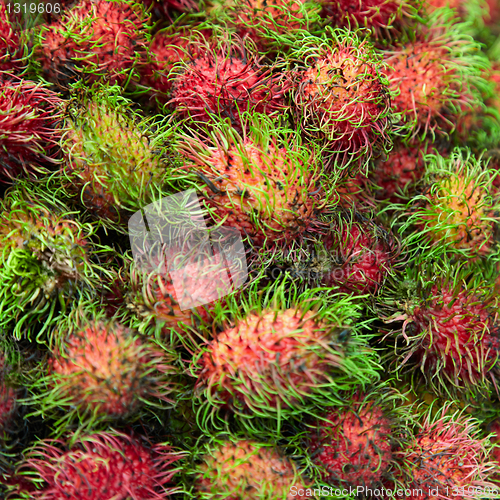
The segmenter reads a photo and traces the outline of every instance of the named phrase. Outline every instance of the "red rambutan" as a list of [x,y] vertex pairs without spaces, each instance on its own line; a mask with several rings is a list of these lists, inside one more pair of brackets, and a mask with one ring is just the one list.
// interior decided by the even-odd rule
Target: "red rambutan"
[[430,410],[426,415],[420,429],[414,438],[414,442],[401,452],[401,458],[404,462],[410,479],[406,482],[409,500],[471,500],[480,496],[492,499],[495,485],[487,480],[491,475],[494,464],[488,462],[489,440],[480,438],[477,423],[474,419],[455,414],[447,415],[448,406],[444,406],[441,413],[432,418]]
[[403,398],[393,391],[392,395],[382,388],[378,388],[367,393],[356,392],[348,396],[348,405],[328,409],[312,427],[307,437],[309,452],[315,464],[320,467],[322,477],[328,484],[335,485],[341,484],[355,487],[362,486],[372,488],[379,486],[390,474],[390,470],[395,461],[393,452],[400,437],[401,429],[396,426],[397,411],[395,411],[396,405],[400,405]]
[[416,1],[408,0],[357,0],[353,2],[344,0],[339,1],[331,0],[321,0],[322,10],[321,15],[331,21],[334,26],[343,27],[351,29],[366,28],[372,30],[377,37],[387,35],[388,30],[392,28],[396,25],[401,24],[416,15],[417,9]]
[[273,116],[284,113],[286,106],[284,96],[290,86],[285,72],[274,73],[272,68],[259,62],[263,59],[257,56],[255,47],[250,46],[249,39],[243,40],[236,36],[229,40],[226,36],[215,44],[211,42],[200,43],[198,48],[192,47],[195,55],[190,61],[182,61],[174,72],[172,90],[172,97],[169,103],[182,118],[190,118],[193,122],[211,123],[215,115],[223,119],[229,119],[233,127],[242,132],[241,114],[245,111],[254,111]]
[[[52,355],[48,362],[47,376],[37,380],[35,390],[37,402],[44,414],[51,410],[65,408],[64,420],[69,420],[77,412],[82,423],[82,416],[91,414],[92,418],[127,418],[138,412],[148,399],[156,400],[156,403],[168,401],[167,396],[173,387],[167,376],[174,371],[168,364],[167,353],[141,338],[131,330],[112,320],[106,320],[100,315],[91,320],[85,320],[81,317],[72,320],[76,325],[68,338],[61,340],[52,350]],[[61,332],[62,324],[57,331],[66,335],[67,326]]]
[[358,167],[366,165],[373,154],[379,149],[385,150],[390,142],[388,134],[390,123],[390,102],[387,84],[380,72],[383,64],[367,40],[360,41],[355,33],[339,29],[331,32],[331,38],[317,38],[309,36],[303,40],[298,41],[292,56],[303,68],[297,72],[295,88],[293,90],[294,114],[304,134],[314,140],[319,140],[325,147],[325,155],[337,161],[337,167],[341,168],[353,162],[357,163]]
[[170,74],[176,63],[184,60],[196,58],[199,44],[194,41],[202,39],[208,40],[212,34],[211,30],[205,29],[197,31],[195,26],[181,26],[174,31],[170,28],[163,30],[157,32],[154,36],[149,44],[147,61],[141,65],[140,70],[141,76],[140,85],[145,88],[151,89],[148,93],[160,104],[164,104],[168,101],[172,84],[172,80]]
[[[258,247],[289,244],[294,240],[302,238],[305,232],[321,225],[316,216],[326,197],[319,182],[319,155],[311,148],[300,145],[297,135],[290,131],[280,130],[265,116],[253,115],[250,120],[245,120],[245,126],[252,131],[242,136],[223,124],[212,135],[212,144],[207,147],[206,141],[196,138],[183,137],[179,147],[196,163],[191,169],[208,185],[204,189],[205,201],[213,218],[217,221],[223,221],[249,238],[252,245]],[[280,138],[280,132],[286,133],[286,139]]]
[[433,138],[436,134],[446,134],[454,131],[458,115],[467,109],[475,107],[479,99],[475,88],[481,78],[481,73],[486,63],[480,55],[480,47],[464,30],[462,24],[457,22],[452,11],[445,9],[430,19],[429,25],[417,32],[415,39],[386,52],[384,58],[387,67],[384,71],[389,81],[392,108],[403,132],[411,136],[430,134]]
[[56,94],[46,89],[40,84],[10,76],[0,75],[0,182],[16,180],[21,176],[25,175],[33,179],[39,174],[49,172],[45,166],[54,163],[54,158],[59,149],[58,144],[60,134],[55,130],[60,118],[59,106],[62,102]]
[[325,248],[329,255],[328,259],[333,269],[324,274],[322,281],[326,286],[339,286],[340,290],[349,293],[361,294],[368,293],[374,294],[381,288],[388,275],[394,270],[400,251],[400,245],[396,238],[391,233],[375,223],[355,213],[342,213],[336,221],[332,222],[330,230],[323,239]]
[[[299,294],[291,281],[277,281],[268,289],[264,304],[256,286],[252,286],[249,293],[237,298],[229,296],[225,304],[217,308],[220,328],[216,337],[197,353],[192,363],[191,372],[197,379],[195,388],[202,404],[200,411],[204,418],[212,419],[218,409],[231,410],[248,418],[267,415],[280,419],[283,415],[305,412],[309,404],[316,404],[331,396],[338,384],[356,385],[370,378],[370,360],[358,357],[364,349],[357,340],[349,336],[349,329],[340,323],[349,313],[356,314],[348,297],[337,297],[331,302],[324,296],[317,296],[314,289]],[[284,297],[284,286],[292,294],[299,307]],[[319,300],[322,305],[319,309],[314,309]],[[334,324],[326,318],[335,318]],[[354,343],[358,352],[352,352]]]
[[141,5],[131,0],[80,0],[77,4],[66,10],[60,18],[48,25],[41,25],[37,33],[37,44],[35,48],[35,57],[41,66],[43,75],[48,80],[65,88],[72,82],[82,79],[89,83],[103,81],[126,86],[130,80],[136,77],[136,66],[146,52],[146,38],[148,31],[147,18]]
[[8,71],[15,73],[19,73],[22,69],[23,46],[24,42],[20,33],[19,25],[16,22],[14,11],[14,5],[11,3],[7,4],[6,0],[0,0],[0,72]]
[[30,491],[31,498],[38,500],[61,500],[72,498],[83,500],[125,500],[131,498],[145,500],[161,500],[169,498],[176,489],[168,486],[178,469],[173,466],[183,455],[178,452],[174,452],[170,446],[163,444],[148,446],[137,439],[123,434],[111,432],[103,432],[79,437],[71,446],[61,440],[41,440],[27,452],[24,461],[18,470],[38,488]]
[[196,485],[200,499],[249,500],[291,500],[295,498],[305,498],[305,495],[297,494],[298,490],[303,490],[304,482],[297,471],[295,465],[275,448],[270,446],[247,440],[228,441],[218,443],[206,454],[198,467],[199,475]]
[[421,283],[416,294],[405,306],[406,310],[402,318],[406,318],[402,330],[398,335],[400,342],[395,350],[399,362],[398,369],[414,372],[414,378],[418,382],[422,376],[428,385],[438,394],[464,398],[488,397],[493,389],[497,392],[498,360],[500,353],[500,341],[496,298],[478,277],[475,283],[471,272],[460,266],[445,268],[435,265],[428,268],[423,265],[409,270],[405,282],[409,282],[416,278]]

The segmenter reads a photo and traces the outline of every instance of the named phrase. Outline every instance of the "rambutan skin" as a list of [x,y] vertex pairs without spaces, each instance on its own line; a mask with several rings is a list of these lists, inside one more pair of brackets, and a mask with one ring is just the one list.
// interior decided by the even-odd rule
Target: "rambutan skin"
[[[325,349],[318,350],[318,346],[323,346],[329,337],[331,328],[316,322],[312,313],[302,314],[299,310],[290,308],[282,311],[265,310],[260,313],[252,313],[232,327],[227,328],[210,342],[197,363],[198,368],[196,389],[204,392],[209,401],[228,407],[241,408],[245,411],[262,406],[286,408],[309,396],[319,387],[328,381],[328,373],[332,368],[341,364],[341,351],[336,354]],[[294,388],[285,392],[285,387]]]
[[304,483],[290,460],[282,455],[276,448],[248,440],[236,440],[219,442],[204,458],[199,467],[199,475],[196,485],[201,499],[254,500],[290,500],[294,498],[305,498],[305,495],[294,493],[293,486],[298,491],[304,487]]
[[31,498],[39,500],[61,500],[69,498],[78,498],[84,500],[124,500],[131,498],[146,500],[159,500],[169,498],[174,489],[168,486],[177,471],[173,464],[182,458],[182,454],[174,451],[170,446],[163,444],[148,447],[136,438],[124,434],[108,432],[100,432],[78,438],[74,444],[69,446],[63,440],[50,440],[40,441],[27,452],[25,460],[18,469],[39,488],[30,491]]
[[59,150],[58,142],[61,134],[57,131],[57,126],[60,120],[60,108],[62,101],[57,94],[50,91],[39,84],[13,76],[4,75],[0,75],[0,182],[10,182],[24,176],[34,179],[39,175],[48,172],[47,166],[54,164],[54,159]]
[[191,60],[179,65],[173,77],[172,94],[169,104],[182,119],[190,119],[190,123],[211,124],[215,115],[223,119],[229,119],[233,127],[239,131],[243,131],[241,115],[244,111],[253,111],[274,116],[284,112],[287,107],[284,97],[289,87],[286,73],[273,74],[272,69],[260,64],[260,57],[256,56],[255,48],[245,46],[245,41],[235,37],[233,39],[207,43],[195,49],[196,57]]
[[328,286],[339,286],[341,291],[359,294],[369,293],[374,294],[382,287],[386,278],[396,267],[400,250],[400,242],[389,232],[369,219],[363,220],[362,216],[358,214],[353,216],[346,213],[331,224],[330,230],[324,238],[325,249],[330,253],[331,269],[322,279],[323,283]]
[[380,37],[393,27],[394,24],[400,23],[416,14],[416,9],[413,2],[405,0],[384,0],[380,1],[374,0],[338,1],[326,0],[322,0],[322,9],[321,16],[331,20],[333,25],[352,29],[363,28],[368,28],[373,30],[376,36]]
[[89,84],[97,81],[126,86],[129,80],[136,78],[136,66],[146,52],[147,18],[141,5],[128,0],[80,0],[77,4],[66,10],[60,18],[48,25],[42,25],[37,34],[37,43],[35,47],[35,57],[41,66],[43,77],[65,89],[69,84],[82,78]]
[[133,331],[114,321],[94,320],[75,331],[67,341],[54,349],[49,362],[46,384],[52,389],[51,399],[56,401],[63,400],[65,404],[111,418],[126,418],[138,411],[144,400],[150,397],[165,401],[168,393],[168,379],[162,379],[160,374],[168,371],[166,354],[135,335]]
[[306,59],[305,67],[297,73],[296,82],[292,91],[294,104],[293,109],[296,119],[305,135],[324,144],[328,155],[337,160],[340,167],[356,162],[359,167],[365,165],[370,157],[379,149],[385,149],[390,142],[388,133],[390,122],[390,103],[387,83],[379,70],[381,63],[370,44],[366,41],[357,40],[352,33],[341,30],[333,32],[333,39],[313,39],[303,42],[293,57],[298,60]]
[[318,422],[318,427],[312,430],[309,436],[309,452],[314,458],[314,462],[321,468],[323,479],[333,485],[340,484],[348,484],[355,487],[360,486],[373,487],[381,483],[393,460],[393,449],[392,422],[384,413],[384,409],[373,401],[364,401],[360,394],[355,394],[349,408],[332,408],[322,416],[326,419]]
[[[459,388],[467,387],[475,391],[489,379],[496,386],[497,365],[500,352],[500,339],[498,333],[497,317],[490,308],[486,306],[480,296],[459,286],[454,286],[449,283],[441,283],[431,286],[427,300],[415,308],[410,318],[415,340],[410,351],[414,355],[412,363],[416,363],[430,384],[440,386],[437,390],[444,391],[444,386]],[[437,384],[436,375],[441,382]]]
[[9,71],[18,74],[23,70],[22,55],[22,45],[24,41],[20,35],[16,17],[17,17],[11,10],[14,11],[14,7],[10,4],[10,9],[5,1],[1,0],[0,3],[0,72]]
[[492,463],[488,461],[489,443],[486,438],[481,438],[474,420],[461,415],[444,415],[448,408],[444,406],[442,411],[432,420],[429,413],[415,437],[413,443],[400,452],[406,468],[411,479],[407,482],[410,500],[450,500],[454,498],[461,500],[471,500],[477,497],[478,492],[487,495],[495,491],[495,485],[489,482],[493,467]]
[[230,226],[239,230],[243,236],[247,236],[254,247],[258,247],[289,244],[320,223],[315,215],[321,206],[323,193],[318,183],[318,166],[314,164],[316,159],[313,153],[275,144],[272,139],[266,147],[248,138],[243,143],[232,146],[225,151],[218,149],[212,149],[202,165],[193,167],[194,172],[202,171],[208,185],[204,190],[206,204],[214,210],[213,218],[226,221]]

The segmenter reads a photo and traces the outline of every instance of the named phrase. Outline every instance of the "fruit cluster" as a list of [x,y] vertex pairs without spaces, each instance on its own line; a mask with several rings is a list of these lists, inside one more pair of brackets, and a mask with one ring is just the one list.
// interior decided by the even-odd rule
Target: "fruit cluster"
[[38,9],[35,17],[0,0],[0,497],[10,500],[290,500],[295,498],[463,500],[500,498],[500,0],[63,0],[60,10]]

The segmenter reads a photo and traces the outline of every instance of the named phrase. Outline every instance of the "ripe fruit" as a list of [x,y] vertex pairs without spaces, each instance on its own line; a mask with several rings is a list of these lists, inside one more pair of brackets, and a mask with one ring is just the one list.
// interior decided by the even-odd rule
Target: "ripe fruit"
[[[41,412],[46,417],[48,412],[65,411],[62,420],[66,426],[77,415],[81,426],[88,418],[93,422],[99,418],[110,419],[117,418],[130,420],[149,400],[156,401],[156,405],[168,401],[168,394],[173,387],[168,375],[174,371],[168,364],[167,354],[116,321],[104,319],[102,315],[96,315],[91,319],[87,319],[81,316],[73,317],[69,324],[62,322],[58,325],[56,337],[63,336],[52,350],[52,355],[48,361],[47,376],[36,381],[33,391]],[[60,421],[57,427],[62,427]]]
[[449,500],[453,499],[470,500],[477,497],[477,491],[487,496],[495,490],[495,486],[488,481],[494,464],[488,462],[489,442],[486,438],[480,438],[477,421],[459,414],[446,415],[446,405],[442,412],[433,418],[428,411],[412,445],[401,451],[411,482],[407,483],[410,500]]
[[199,475],[195,485],[200,499],[255,500],[286,500],[304,497],[293,493],[295,489],[300,489],[304,487],[304,482],[297,471],[295,465],[287,458],[281,454],[277,448],[247,440],[238,440],[234,439],[216,443],[203,458],[201,463],[198,467]]
[[211,30],[205,29],[197,30],[195,26],[182,26],[175,29],[167,28],[156,33],[149,44],[147,61],[141,65],[140,69],[141,77],[140,83],[141,87],[148,89],[149,99],[154,99],[159,105],[164,105],[169,99],[172,83],[171,73],[176,63],[192,58],[196,57],[196,49],[200,47],[195,41],[202,39],[208,40],[211,35]]
[[390,470],[395,461],[394,451],[403,428],[402,422],[397,422],[398,407],[404,399],[394,391],[390,392],[387,387],[378,387],[366,393],[357,392],[345,395],[346,403],[338,407],[329,408],[311,427],[306,438],[309,445],[309,454],[320,469],[322,478],[330,485],[349,485],[353,487],[363,486],[375,488],[381,485],[384,480],[390,477]]
[[212,42],[200,43],[199,48],[193,47],[195,57],[178,65],[173,81],[172,97],[169,103],[176,111],[179,116],[195,124],[212,123],[216,117],[227,119],[236,130],[242,131],[241,114],[245,111],[254,111],[274,116],[283,113],[286,107],[284,97],[289,85],[284,72],[273,74],[273,68],[260,63],[262,57],[258,57],[255,47],[251,45],[249,40],[242,40],[236,36],[231,40],[226,36],[216,43]]
[[393,27],[401,24],[415,16],[417,11],[415,2],[408,0],[359,0],[355,2],[347,1],[322,0],[322,10],[321,15],[326,18],[335,26],[353,29],[364,28],[371,29],[377,37],[390,36],[388,33]]
[[209,14],[217,18],[218,22],[227,22],[230,26],[234,26],[239,33],[249,35],[260,46],[276,45],[281,42],[280,35],[287,35],[299,30],[310,30],[318,20],[318,5],[313,2],[306,0],[216,0],[209,8]]
[[414,382],[418,384],[422,378],[438,394],[465,399],[472,398],[476,401],[481,398],[488,398],[492,390],[497,390],[498,360],[500,353],[500,338],[498,334],[497,302],[496,297],[484,284],[481,276],[473,275],[462,266],[446,263],[439,265],[417,266],[405,277],[404,282],[419,283],[413,297],[405,305],[404,324],[398,336],[399,341],[395,351],[399,363],[398,370],[414,372]]
[[[190,371],[197,379],[196,390],[202,406],[199,411],[201,419],[210,419],[215,409],[229,409],[244,417],[244,422],[259,416],[269,416],[279,420],[286,415],[307,412],[310,404],[323,402],[334,396],[336,387],[356,385],[370,379],[371,361],[359,340],[355,338],[349,338],[348,319],[349,313],[356,315],[356,310],[350,302],[350,298],[336,296],[330,300],[315,289],[299,294],[291,281],[275,281],[261,298],[256,285],[253,285],[248,298],[228,296],[226,305],[217,306],[219,333],[196,355]],[[285,297],[285,288],[293,299]]]
[[[96,263],[91,263],[91,252],[95,248],[88,242],[94,231],[94,227],[74,220],[74,214],[57,197],[58,192],[49,186],[45,188],[48,192],[18,182],[16,186],[7,191],[1,204],[0,235],[1,260],[0,283],[0,327],[13,327],[13,335],[18,339],[26,335],[29,339],[32,328],[36,329],[38,341],[49,326],[58,321],[57,310],[63,313],[70,308],[72,298],[79,300],[86,296],[91,296],[99,281],[107,272]],[[103,246],[101,250],[103,258],[108,250]]]
[[454,130],[459,115],[469,108],[473,108],[479,104],[476,88],[481,80],[481,72],[485,66],[484,58],[479,55],[480,47],[464,30],[463,26],[457,22],[452,11],[445,9],[431,16],[428,27],[417,32],[415,39],[385,52],[384,60],[387,65],[385,73],[389,81],[392,108],[401,133],[413,137],[425,137],[428,133],[433,139],[438,135],[445,136]]
[[54,163],[54,158],[58,151],[58,142],[60,135],[56,128],[60,118],[59,106],[62,102],[56,94],[48,90],[42,85],[10,75],[0,75],[0,182],[10,182],[24,176],[34,179],[40,174],[49,172],[46,167]]
[[60,18],[48,25],[41,25],[37,35],[37,44],[35,48],[35,57],[40,65],[44,78],[64,88],[71,83],[82,79],[88,83],[99,81],[125,86],[136,77],[136,66],[146,52],[147,18],[141,5],[129,0],[81,0],[65,12]]
[[20,32],[20,28],[18,16],[9,13],[15,9],[10,3],[10,9],[5,0],[0,0],[0,72],[9,71],[18,74],[22,69],[23,45],[24,41]]
[[62,129],[64,133],[61,141],[64,163],[61,170],[65,177],[65,187],[68,192],[79,197],[84,206],[92,213],[118,229],[127,222],[130,215],[143,207],[175,177],[172,167],[173,162],[168,140],[169,130],[164,126],[155,127],[150,118],[146,118],[132,110],[132,102],[120,95],[118,87],[103,87],[96,86],[79,96],[75,96],[66,106]]
[[129,498],[140,498],[144,500],[160,500],[168,498],[176,489],[168,486],[177,471],[173,464],[181,458],[182,454],[173,451],[171,447],[165,444],[158,444],[150,447],[142,443],[139,439],[115,432],[102,432],[73,438],[74,442],[58,440],[42,440],[35,444],[26,454],[25,460],[18,469],[37,488],[30,491],[30,498],[44,500],[61,500],[69,498],[77,498],[83,500],[125,500]]
[[423,192],[408,203],[407,209],[409,213],[401,228],[401,233],[411,226],[419,227],[407,239],[408,245],[418,245],[421,251],[425,250],[427,257],[448,252],[463,258],[473,258],[490,253],[494,247],[495,229],[498,218],[498,203],[494,195],[493,181],[495,177],[482,160],[475,158],[469,151],[456,148],[447,158],[438,155],[426,157],[426,169],[423,178]]
[[294,240],[302,238],[305,232],[319,226],[316,215],[324,202],[325,195],[319,182],[319,157],[314,149],[301,145],[296,134],[291,131],[277,128],[264,116],[252,115],[246,122],[252,132],[240,135],[234,130],[222,123],[218,125],[208,144],[200,138],[182,137],[179,146],[195,164],[187,166],[208,185],[203,190],[204,200],[215,222],[223,221],[229,226],[238,230],[256,247],[291,244]]
[[328,259],[331,264],[330,269],[321,279],[326,286],[338,286],[341,291],[358,294],[368,293],[375,294],[383,285],[386,278],[394,269],[400,250],[400,244],[392,234],[374,222],[365,218],[360,214],[344,212],[340,214],[338,218],[331,223],[330,230],[323,239],[324,247],[328,253]]
[[333,161],[338,163],[337,168],[344,168],[353,162],[359,167],[366,165],[373,154],[379,150],[385,150],[390,142],[388,134],[390,105],[387,83],[379,70],[384,66],[368,40],[360,40],[355,33],[339,29],[334,31],[328,31],[328,35],[322,38],[308,37],[298,41],[291,57],[298,63],[296,82],[292,91],[295,117],[305,135],[312,140],[319,140],[326,148],[325,154]]
[[425,171],[425,163],[424,159],[425,155],[431,153],[433,144],[429,141],[424,144],[414,143],[407,144],[403,142],[399,142],[391,152],[383,159],[379,158],[374,163],[374,167],[370,173],[370,179],[375,187],[374,196],[379,200],[388,200],[392,202],[398,202],[409,199],[413,195],[416,188],[415,184],[421,178]]

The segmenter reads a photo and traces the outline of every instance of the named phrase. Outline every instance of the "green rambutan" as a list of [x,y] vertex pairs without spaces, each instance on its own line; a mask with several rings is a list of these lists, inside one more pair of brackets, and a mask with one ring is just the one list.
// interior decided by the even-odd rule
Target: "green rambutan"
[[125,500],[131,498],[145,500],[161,500],[169,498],[178,489],[169,485],[179,469],[175,464],[183,457],[183,453],[176,452],[167,444],[148,445],[141,439],[113,431],[109,431],[76,437],[71,440],[40,440],[26,452],[24,460],[18,468],[18,474],[22,474],[31,486],[21,498],[27,498],[39,500],[61,500],[71,498],[83,500]]
[[198,137],[181,136],[179,140],[179,148],[193,164],[186,167],[199,176],[208,185],[202,189],[203,201],[215,221],[224,223],[237,230],[250,241],[254,247],[285,245],[303,237],[305,233],[320,226],[317,215],[328,197],[320,182],[321,158],[314,146],[302,146],[296,133],[288,129],[276,127],[270,119],[263,115],[244,115],[246,133],[241,134],[223,122],[217,124],[209,134],[210,142]]
[[493,493],[496,489],[494,484],[489,481],[494,464],[488,461],[488,456],[491,445],[487,438],[481,438],[476,420],[459,413],[447,415],[447,405],[433,418],[429,410],[425,415],[413,442],[400,452],[408,474],[407,486],[410,500],[471,500],[478,497],[493,498]]
[[137,79],[136,66],[146,52],[146,43],[148,35],[148,19],[142,6],[132,0],[79,0],[76,4],[63,11],[62,16],[50,24],[40,26],[37,31],[34,53],[35,60],[41,67],[42,75],[49,81],[63,88],[81,79],[89,83],[100,81],[127,87],[130,80]]
[[382,73],[383,63],[367,39],[361,40],[356,33],[341,29],[327,31],[322,38],[313,37],[309,35],[297,40],[289,58],[298,66],[293,69],[295,80],[292,90],[293,109],[295,118],[305,136],[311,139],[320,141],[325,147],[324,155],[337,163],[336,168],[343,168],[353,162],[359,167],[366,166],[371,157],[380,150],[385,151],[390,145],[389,131],[390,123],[390,102],[387,82]]
[[403,398],[398,392],[386,386],[377,386],[364,393],[357,391],[345,395],[346,402],[338,407],[329,408],[310,427],[305,437],[308,444],[308,451],[313,461],[320,469],[323,480],[331,486],[343,486],[377,488],[392,476],[392,469],[397,469],[395,452],[403,445],[407,437],[406,424],[407,416],[401,406]]
[[400,229],[401,234],[409,229],[415,229],[405,240],[408,245],[426,253],[427,258],[447,252],[463,258],[474,258],[492,253],[495,243],[495,233],[500,208],[494,194],[493,182],[497,173],[490,170],[484,160],[475,157],[467,150],[461,150],[457,148],[447,158],[438,154],[425,156],[426,167],[421,183],[421,194],[416,196],[408,203]]
[[10,182],[22,176],[27,176],[33,179],[40,175],[48,172],[46,166],[55,163],[54,159],[59,150],[58,143],[60,135],[56,128],[60,118],[60,106],[62,102],[58,96],[40,84],[5,74],[0,74],[0,182]]
[[[498,392],[498,384],[500,345],[497,298],[477,272],[462,265],[453,265],[446,261],[439,264],[421,264],[407,269],[406,275],[401,276],[399,285],[394,285],[394,294],[399,305],[392,317],[404,321],[402,328],[390,331],[387,335],[395,339],[394,352],[387,357],[394,360],[394,366],[397,371],[412,373],[414,384],[420,384],[422,379],[437,394],[455,398],[479,400],[490,397],[492,391]],[[413,290],[405,300],[402,290],[403,285]]]
[[71,307],[71,302],[93,294],[106,272],[95,260],[101,252],[111,253],[111,249],[92,244],[90,238],[96,229],[89,224],[76,221],[73,213],[57,198],[58,192],[45,191],[19,182],[7,191],[1,204],[2,216],[0,220],[1,275],[0,286],[0,327],[13,327],[13,334],[16,339],[26,336],[30,339],[30,332],[37,330],[37,340],[43,342],[42,334],[59,319],[56,311],[64,312]]
[[[270,417],[279,421],[288,415],[314,412],[315,404],[334,403],[336,390],[367,383],[376,376],[376,366],[363,340],[356,335],[354,321],[360,315],[349,296],[326,296],[320,288],[298,293],[292,280],[280,280],[259,292],[258,282],[251,285],[247,294],[236,297],[228,296],[223,304],[217,304],[215,310],[217,314],[214,324],[215,337],[195,353],[190,369],[196,380],[195,392],[202,426],[217,417],[219,410],[231,410],[250,425],[255,417]],[[350,336],[352,327],[354,335]]]
[[416,34],[415,39],[384,52],[384,61],[386,66],[383,70],[388,79],[391,92],[391,104],[401,134],[413,137],[417,136],[424,137],[428,134],[434,139],[438,135],[446,136],[454,130],[458,116],[467,109],[474,108],[479,102],[477,87],[482,83],[481,73],[485,68],[485,60],[480,54],[480,45],[465,32],[466,24],[458,22],[451,9],[438,10]]
[[180,117],[190,120],[190,124],[211,124],[216,117],[229,120],[232,126],[241,132],[242,128],[241,114],[245,111],[264,113],[275,117],[284,113],[287,108],[284,97],[289,87],[287,72],[275,72],[273,67],[262,63],[262,58],[250,40],[226,33],[217,40],[199,41],[197,48],[193,42],[194,57],[187,61],[180,61],[172,72],[172,97],[168,103]]
[[322,10],[320,14],[335,26],[348,28],[354,30],[360,28],[366,28],[371,30],[377,38],[386,37],[390,37],[390,30],[396,26],[404,25],[413,18],[416,17],[419,5],[419,1],[407,0],[357,0],[354,2],[343,0],[339,1],[329,0],[321,0]]
[[167,125],[155,124],[152,118],[145,118],[131,108],[133,103],[119,94],[119,86],[107,87],[94,86],[90,91],[83,90],[83,96],[76,96],[68,104],[64,113],[61,144],[64,160],[61,170],[65,178],[64,182],[66,190],[73,195],[79,196],[81,202],[94,216],[98,216],[118,230],[127,223],[129,217],[155,198],[169,183],[174,181],[174,153],[170,150],[169,137],[171,133]]
[[174,386],[172,379],[174,368],[168,364],[172,356],[147,339],[112,319],[106,319],[103,313],[90,316],[78,310],[68,320],[60,322],[52,337],[56,340],[47,364],[41,367],[43,374],[40,378],[40,367],[34,371],[36,379],[31,389],[33,402],[39,408],[36,413],[45,417],[53,412],[58,416],[62,410],[65,414],[58,420],[57,427],[64,431],[78,417],[80,431],[85,423],[94,425],[96,420],[123,419],[129,420],[137,414],[143,406],[161,407],[173,402],[167,398]]
[[303,489],[305,482],[298,472],[294,463],[280,452],[276,447],[245,439],[238,440],[234,438],[230,440],[219,440],[211,445],[198,466],[198,476],[196,480],[196,487],[200,499],[249,500],[287,500],[306,497],[302,495],[296,495],[295,490]]

